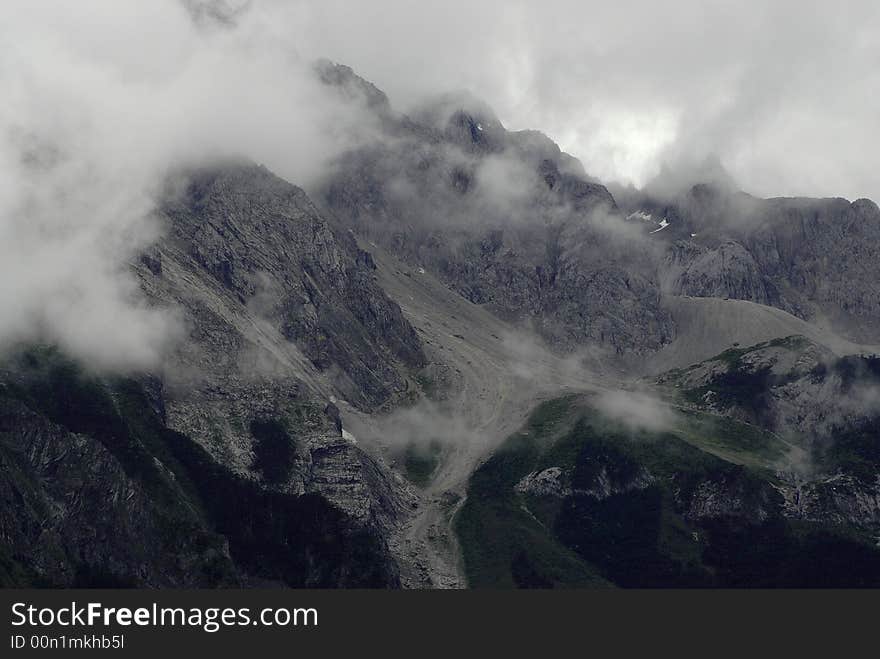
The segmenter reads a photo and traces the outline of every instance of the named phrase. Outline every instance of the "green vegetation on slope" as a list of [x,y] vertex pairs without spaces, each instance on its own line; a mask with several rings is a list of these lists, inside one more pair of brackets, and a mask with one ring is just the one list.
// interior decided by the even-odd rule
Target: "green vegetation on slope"
[[785,373],[774,373],[770,362],[758,360],[752,365],[743,359],[750,354],[770,348],[781,348],[800,355],[814,344],[803,336],[791,336],[744,348],[732,348],[703,363],[690,367],[694,369],[711,362],[722,363],[727,367],[699,385],[681,389],[689,369],[677,369],[666,374],[667,381],[677,383],[673,399],[681,397],[696,408],[720,410],[750,419],[755,425],[740,424],[722,416],[714,416],[716,430],[706,433],[701,420],[709,417],[698,412],[686,412],[695,422],[681,429],[683,438],[725,459],[755,466],[774,464],[786,455],[786,443],[762,429],[758,426],[773,427],[778,417],[777,411],[788,395],[784,389],[791,384],[808,391],[810,387],[822,386],[824,390],[824,423],[813,429],[813,436],[789,437],[802,450],[809,451],[815,467],[829,474],[844,472],[868,484],[874,483],[880,470],[880,417],[873,402],[880,387],[880,355],[851,355],[821,359],[808,372],[796,367]]
[[573,399],[559,399],[542,404],[532,415],[524,429],[511,437],[497,453],[474,473],[469,484],[467,501],[457,515],[455,525],[462,549],[468,581],[471,587],[588,587],[608,585],[594,569],[556,539],[524,505],[522,497],[513,490],[513,486],[534,467],[546,445],[569,419]]
[[[680,413],[676,428],[669,431],[632,430],[604,417],[586,399],[566,398],[541,404],[523,430],[510,437],[494,456],[477,470],[470,481],[467,499],[456,520],[467,576],[472,587],[557,587],[613,584],[626,587],[809,586],[860,586],[880,584],[880,553],[851,529],[789,520],[782,516],[782,500],[769,467],[785,448],[773,435],[744,424],[697,413]],[[552,467],[561,468],[566,488],[562,493],[517,492],[515,487],[525,475]]]
[[[176,562],[183,543],[191,543],[217,556],[217,561],[202,565],[207,572],[198,582],[217,585],[234,583],[237,578],[221,555],[225,539],[235,565],[245,574],[294,586],[393,586],[380,538],[357,525],[319,495],[294,496],[270,490],[219,465],[197,442],[164,426],[142,384],[130,379],[104,380],[82,372],[78,367],[52,350],[33,349],[11,366],[10,375],[0,392],[70,431],[90,437],[101,443],[121,465],[126,475],[145,489],[150,503],[148,514],[157,526],[168,562]],[[135,566],[117,565],[115,569],[91,559],[75,565],[82,586],[132,584],[137,578]],[[23,558],[0,544],[0,574],[14,582],[21,579]],[[289,445],[293,442],[279,422],[254,426],[264,443]],[[39,483],[10,483],[18,491],[38,493]]]
[[737,421],[731,418],[690,410],[679,410],[679,424],[672,432],[681,439],[698,448],[729,462],[746,465],[759,469],[769,469],[784,459],[791,447],[774,434],[753,425]]

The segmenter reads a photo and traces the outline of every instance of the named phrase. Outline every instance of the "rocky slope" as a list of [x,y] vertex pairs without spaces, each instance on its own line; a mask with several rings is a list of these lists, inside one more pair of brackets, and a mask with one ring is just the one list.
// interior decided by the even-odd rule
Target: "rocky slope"
[[[826,461],[808,476],[801,463],[797,474],[791,458],[804,455],[780,435],[722,414],[670,400],[665,412],[659,407],[638,425],[631,422],[635,412],[621,414],[599,396],[560,398],[540,405],[520,432],[515,433],[472,475],[466,500],[456,521],[469,583],[475,587],[537,588],[616,585],[626,587],[728,587],[877,586],[880,582],[880,536],[875,428],[872,442],[860,444],[860,464]],[[831,446],[851,452],[854,445],[838,433]],[[763,346],[777,355],[779,346]]]
[[668,245],[660,277],[664,290],[671,294],[740,299],[777,307],[804,319],[830,325],[853,340],[872,343],[878,340],[880,266],[873,256],[880,245],[880,210],[874,202],[865,200],[787,198],[759,199],[721,185],[699,184],[672,198],[622,194],[627,211],[645,213],[668,220],[669,227],[656,236]]
[[[177,315],[183,330],[173,352],[159,371],[128,384],[80,374],[60,356],[14,358],[4,366],[3,431],[5,511],[1,531],[9,579],[63,585],[105,580],[148,585],[212,585],[272,581],[294,585],[398,585],[398,568],[388,552],[387,537],[410,507],[410,489],[347,437],[337,399],[350,411],[375,409],[411,395],[411,375],[426,363],[421,343],[399,308],[375,283],[372,261],[347,234],[335,234],[301,190],[253,164],[234,162],[179,174],[160,210],[166,229],[164,237],[134,266],[150,302]],[[28,552],[35,542],[47,556]],[[107,513],[100,509],[108,498],[114,504]]]
[[[509,132],[486,105],[466,94],[439,96],[405,116],[394,111],[384,93],[345,67],[322,61],[315,71],[326,85],[372,114],[370,138],[339,158],[309,195],[254,163],[233,160],[173,172],[156,213],[165,231],[132,266],[149,304],[165,309],[181,330],[166,361],[150,373],[99,374],[46,346],[19,346],[0,361],[0,584],[45,585],[412,587],[606,585],[876,585],[880,580],[876,543],[880,534],[880,368],[859,346],[828,331],[830,324],[856,341],[876,340],[880,211],[866,200],[760,200],[736,191],[722,176],[671,198],[631,191],[613,196],[540,132]],[[649,403],[626,389],[647,387]]]
[[768,430],[792,444],[788,458],[778,464],[779,489],[785,498],[786,513],[794,518],[852,525],[871,529],[880,537],[880,365],[877,356],[863,355],[836,356],[821,346],[799,335],[743,348],[732,348],[718,356],[691,367],[670,372],[659,378],[660,385],[669,387],[696,409],[733,418]]
[[343,434],[344,421],[334,400],[350,409],[372,410],[413,396],[412,375],[426,363],[421,342],[399,308],[374,281],[375,267],[369,254],[359,249],[349,233],[333,231],[303,191],[259,167],[245,163],[230,163],[186,175],[186,185],[171,194],[162,209],[169,227],[164,238],[138,267],[144,290],[158,303],[184,310],[190,331],[165,371],[165,411],[169,426],[192,437],[222,464],[249,477],[264,478],[254,466],[255,423],[279,422],[289,427],[298,444],[289,473],[271,487],[295,494],[318,493],[360,522],[388,532],[408,504],[407,489]]
[[[640,353],[657,349],[672,338],[674,330],[660,303],[654,262],[647,242],[644,250],[632,249],[641,234],[627,227],[607,189],[587,177],[579,163],[538,132],[508,132],[486,105],[466,95],[449,95],[434,100],[407,116],[395,115],[384,101],[380,104],[385,132],[376,140],[342,156],[316,193],[344,226],[401,257],[410,265],[432,272],[471,302],[487,306],[502,318],[531,325],[550,342],[566,350],[593,342],[615,351]],[[365,85],[348,70],[326,64],[323,78],[349,92]]]
[[[0,492],[0,580],[4,585],[197,587],[247,585],[325,586],[394,586],[399,583],[397,567],[377,526],[335,504],[341,492],[326,497],[320,484],[308,495],[283,486],[298,469],[296,456],[311,454],[314,472],[338,476],[347,471],[328,465],[333,458],[319,457],[318,451],[334,453],[334,421],[317,412],[305,423],[307,434],[291,423],[252,424],[258,468],[264,455],[275,470],[259,479],[241,475],[214,460],[197,441],[168,427],[163,414],[164,399],[156,382],[124,378],[102,378],[89,374],[53,350],[32,349],[4,362],[0,374]],[[366,466],[348,451],[348,460],[335,458],[361,481]],[[325,438],[315,447],[317,433]]]

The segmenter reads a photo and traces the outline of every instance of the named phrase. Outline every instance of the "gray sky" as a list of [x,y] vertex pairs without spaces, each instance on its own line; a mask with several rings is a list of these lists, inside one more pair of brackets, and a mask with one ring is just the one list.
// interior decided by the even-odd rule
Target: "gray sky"
[[[272,116],[245,128],[218,102],[215,121],[231,123],[227,147],[261,152],[292,138],[307,145],[305,151],[321,151],[320,137],[300,117],[278,127],[279,105],[297,94],[279,92],[290,57],[326,57],[348,64],[387,92],[401,110],[427,95],[464,88],[485,99],[509,128],[539,128],[582,161],[589,172],[600,179],[643,184],[656,174],[662,162],[691,162],[715,153],[744,188],[762,195],[793,194],[880,198],[880,148],[880,3],[870,0],[828,3],[782,0],[747,2],[696,0],[590,2],[581,0],[447,0],[443,2],[320,0],[88,0],[76,3],[42,0],[22,3],[5,23],[11,40],[56,39],[57,70],[86,63],[126,81],[161,87],[170,115],[200,110],[183,81],[200,85],[216,96],[262,93],[263,98],[247,98],[252,114]],[[223,43],[205,28],[196,35],[183,5],[243,8],[235,14],[237,36]],[[289,135],[266,135],[255,129],[260,123]],[[288,176],[308,176],[299,165],[285,171]],[[214,82],[197,78],[216,65]],[[302,103],[283,111],[305,114],[309,109]],[[253,84],[254,70],[267,85]]]

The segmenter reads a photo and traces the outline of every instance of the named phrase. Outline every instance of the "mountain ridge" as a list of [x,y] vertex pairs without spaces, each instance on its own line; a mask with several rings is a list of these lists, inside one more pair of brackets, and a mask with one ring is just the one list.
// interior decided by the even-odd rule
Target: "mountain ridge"
[[[156,214],[165,232],[130,265],[149,304],[179,314],[184,331],[165,362],[151,373],[100,374],[46,346],[24,346],[0,363],[0,499],[0,580],[3,584],[184,586],[461,587],[465,585],[805,585],[781,563],[767,573],[723,556],[727,549],[778,541],[792,555],[833,556],[836,547],[874,567],[880,505],[872,477],[880,474],[873,446],[880,411],[873,406],[876,330],[880,210],[868,200],[761,199],[703,182],[670,199],[635,190],[616,197],[541,132],[508,131],[484,102],[458,94],[440,96],[407,115],[397,113],[384,93],[343,65],[317,63],[318,78],[376,118],[381,133],[340,155],[308,192],[249,161],[231,158],[172,171]],[[614,558],[617,513],[645,521],[633,553]],[[815,456],[809,426],[840,416]],[[498,537],[474,546],[487,500]],[[657,563],[626,576],[641,551]],[[847,566],[834,563],[846,584],[864,585]],[[867,392],[858,411],[845,407],[853,390]],[[499,546],[510,530],[517,542]]]

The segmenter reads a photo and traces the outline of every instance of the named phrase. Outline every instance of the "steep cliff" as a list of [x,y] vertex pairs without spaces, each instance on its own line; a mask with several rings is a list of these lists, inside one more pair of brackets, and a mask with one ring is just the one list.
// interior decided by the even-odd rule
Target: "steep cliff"
[[[299,428],[287,419],[280,437],[268,437],[256,427],[253,432],[262,442],[275,441],[274,460],[284,453],[312,456],[315,485],[309,494],[271,486],[264,480],[246,477],[215,461],[196,441],[168,427],[162,415],[164,400],[155,381],[92,376],[53,350],[34,348],[4,363],[0,375],[0,473],[2,561],[0,569],[3,585],[195,587],[272,584],[295,586],[395,586],[398,582],[397,570],[377,525],[332,503],[340,493],[325,496],[321,474],[338,474],[318,452],[334,450],[331,418],[314,419],[326,436],[318,449],[303,438]],[[363,458],[348,456],[358,478],[370,467]],[[299,468],[293,458],[280,480],[288,481]]]
[[648,212],[668,219],[670,227],[657,236],[668,247],[660,277],[665,291],[671,294],[741,299],[777,307],[807,320],[828,324],[855,341],[877,342],[880,317],[880,266],[874,256],[880,246],[880,209],[870,200],[787,198],[759,199],[725,186],[699,184],[668,200],[644,195],[627,196],[625,206],[629,212]]
[[[581,165],[545,136],[534,131],[508,132],[487,105],[463,93],[434,98],[407,116],[396,115],[382,104],[384,132],[377,139],[340,157],[316,193],[344,227],[398,255],[411,265],[430,271],[471,302],[484,305],[503,318],[532,326],[552,343],[568,351],[593,342],[617,352],[655,351],[675,334],[669,315],[660,308],[654,256],[639,232],[628,226],[607,189],[586,176]],[[346,90],[367,85],[343,67],[323,79]]]

